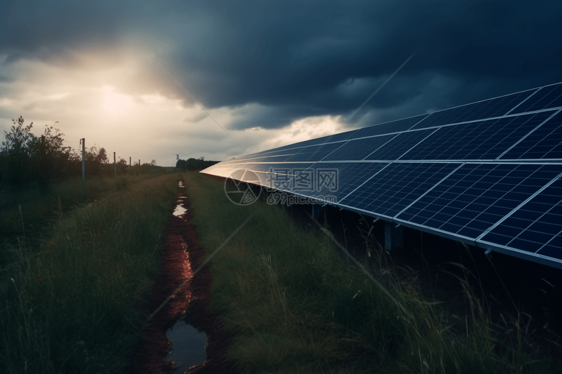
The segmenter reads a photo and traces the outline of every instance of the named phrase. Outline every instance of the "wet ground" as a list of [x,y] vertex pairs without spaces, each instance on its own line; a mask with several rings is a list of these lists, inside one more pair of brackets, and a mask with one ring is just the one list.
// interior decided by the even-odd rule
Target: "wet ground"
[[156,374],[181,373],[235,373],[233,366],[224,360],[227,345],[232,337],[223,331],[216,315],[212,314],[209,309],[210,282],[211,280],[208,268],[203,266],[194,277],[194,272],[204,259],[205,253],[199,246],[197,233],[190,223],[189,201],[184,194],[184,185],[179,183],[177,205],[171,218],[165,233],[165,244],[160,254],[159,275],[153,287],[152,298],[146,310],[147,326],[143,332],[143,338],[131,358],[131,364],[126,372],[133,373],[152,373]]
[[182,373],[188,370],[190,367],[204,363],[206,360],[205,346],[207,342],[207,336],[205,332],[200,332],[194,327],[188,324],[183,319],[176,322],[173,327],[166,332],[166,336],[169,341],[173,342],[171,351],[166,358],[166,360],[175,362],[177,367],[176,371]]
[[[416,276],[425,297],[444,301],[452,314],[462,315],[468,311],[458,278],[465,275],[455,264],[462,264],[468,271],[470,281],[479,296],[486,300],[492,313],[493,320],[499,324],[517,311],[522,313],[531,344],[542,352],[542,357],[549,359],[559,356],[562,331],[562,279],[562,271],[497,253],[486,257],[479,248],[468,248],[456,242],[436,236],[405,228],[403,249],[384,253],[399,272],[406,277]],[[150,321],[149,327],[145,330],[142,345],[135,353],[133,373],[171,373],[175,365],[180,365],[176,372],[199,373],[233,373],[237,370],[223,359],[232,336],[222,330],[217,316],[209,312],[210,274],[205,266],[191,279],[191,275],[203,260],[206,253],[198,246],[197,232],[190,223],[189,201],[183,196],[183,188],[180,187],[176,209],[166,232],[166,244],[161,254],[160,273],[153,290],[153,299],[148,307],[147,316],[151,314],[186,280],[190,280]],[[373,223],[371,218],[364,219],[355,213],[329,208],[323,209],[319,222],[327,224],[338,240],[360,261],[368,257],[365,237],[370,230],[370,236],[384,245],[384,222]],[[310,206],[294,206],[288,211],[298,225],[305,230],[316,230],[309,216]]]

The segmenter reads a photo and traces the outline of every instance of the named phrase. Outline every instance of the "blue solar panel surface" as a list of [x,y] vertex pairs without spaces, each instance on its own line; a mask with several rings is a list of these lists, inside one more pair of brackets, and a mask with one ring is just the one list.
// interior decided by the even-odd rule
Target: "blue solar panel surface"
[[395,160],[399,158],[410,149],[415,146],[438,129],[428,129],[430,130],[410,131],[401,133],[379,148],[375,150],[364,159],[368,160]]
[[405,160],[462,160],[467,159],[494,160],[551,116],[553,112],[542,112],[540,113],[503,118],[442,127],[434,134],[412,149],[401,158]]
[[399,132],[407,130],[411,128],[429,115],[421,115],[419,116],[413,117],[395,121],[363,128],[359,130],[353,134],[353,138],[358,138]]
[[407,221],[475,239],[493,225],[558,175],[562,170],[562,166],[558,165],[480,164],[465,164],[453,174],[440,183],[396,218]]
[[506,96],[461,106],[433,113],[413,128],[425,128],[454,123],[461,123],[486,118],[492,118],[502,116],[511,110],[518,103],[532,94],[535,90],[531,90],[513,94]]
[[405,208],[434,185],[456,168],[459,165],[443,163],[439,164],[417,163],[397,163],[389,165],[369,179],[362,185],[341,201],[339,204],[366,211],[375,211],[379,214],[392,217]]
[[562,159],[562,112],[560,112],[553,117],[537,129],[531,133],[500,158],[504,159]]
[[351,140],[344,144],[339,148],[324,158],[323,161],[356,160],[362,160],[383,146],[399,134],[395,134],[393,135],[385,135],[355,140]]
[[562,84],[557,84],[543,87],[536,92],[520,105],[513,110],[512,114],[518,113],[529,112],[544,109],[558,107],[562,106]]
[[493,243],[520,250],[557,258],[562,260],[562,231],[561,227],[562,217],[562,179],[557,179],[554,183],[542,191],[494,228],[483,237],[482,241]]
[[[495,250],[562,268],[562,142],[562,84],[558,83],[457,107],[280,147],[224,161],[203,171],[207,174],[246,180],[279,191],[320,199],[333,205],[465,242],[483,248]],[[236,169],[248,169],[255,172],[257,178],[243,172]]]

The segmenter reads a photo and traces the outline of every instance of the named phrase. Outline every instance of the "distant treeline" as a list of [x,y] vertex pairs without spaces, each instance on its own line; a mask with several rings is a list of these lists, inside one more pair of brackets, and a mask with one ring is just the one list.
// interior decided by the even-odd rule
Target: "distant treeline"
[[[9,132],[5,131],[5,138],[0,147],[0,190],[8,188],[19,188],[33,184],[37,184],[42,190],[46,190],[53,181],[61,180],[74,176],[81,176],[82,162],[81,152],[64,145],[63,133],[58,129],[51,126],[45,126],[44,132],[40,137],[30,133],[34,122],[24,127],[24,119],[20,116],[17,120],[13,120],[13,125]],[[114,175],[114,164],[109,162],[107,152],[103,147],[99,148],[94,146],[85,149],[85,167],[87,176]],[[115,170],[119,175],[127,172],[129,168],[127,160],[119,158],[115,166]],[[151,165],[156,164],[153,159]]]
[[199,171],[218,163],[218,161],[212,161],[206,160],[202,157],[198,159],[190,158],[186,160],[178,159],[175,167],[184,170],[195,170]]

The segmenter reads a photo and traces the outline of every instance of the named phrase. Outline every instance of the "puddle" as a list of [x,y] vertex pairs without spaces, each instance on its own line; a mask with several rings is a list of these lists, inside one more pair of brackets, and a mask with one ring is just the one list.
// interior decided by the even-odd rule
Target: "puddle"
[[186,213],[187,211],[187,209],[181,206],[181,204],[177,205],[173,213],[174,216],[180,216]]
[[182,373],[194,365],[204,363],[206,359],[205,351],[205,347],[207,340],[207,335],[203,332],[199,332],[197,329],[190,325],[186,324],[184,320],[179,320],[171,329],[166,332],[167,338],[173,342],[172,350],[165,359],[175,362],[178,368],[175,372],[178,373]]
[[182,208],[182,204],[186,198],[185,196],[179,195],[178,198],[178,200],[176,200],[177,205],[173,213],[174,216],[180,216],[186,213],[187,211],[188,210],[183,207]]
[[183,182],[181,181],[178,182],[178,187],[180,188],[184,188]]

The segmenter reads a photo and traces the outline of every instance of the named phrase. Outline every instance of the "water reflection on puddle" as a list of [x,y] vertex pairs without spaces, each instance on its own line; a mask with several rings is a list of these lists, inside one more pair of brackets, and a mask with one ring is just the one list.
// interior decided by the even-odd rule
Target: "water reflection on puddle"
[[166,335],[169,340],[173,341],[173,350],[168,354],[167,359],[175,362],[178,367],[177,373],[182,373],[192,366],[198,364],[205,362],[206,358],[204,347],[205,347],[207,340],[207,336],[204,332],[200,332],[192,326],[187,324],[182,320],[179,320],[171,329],[166,332]]
[[186,209],[180,205],[177,205],[173,213],[174,216],[179,216],[185,214],[187,211],[187,209]]

